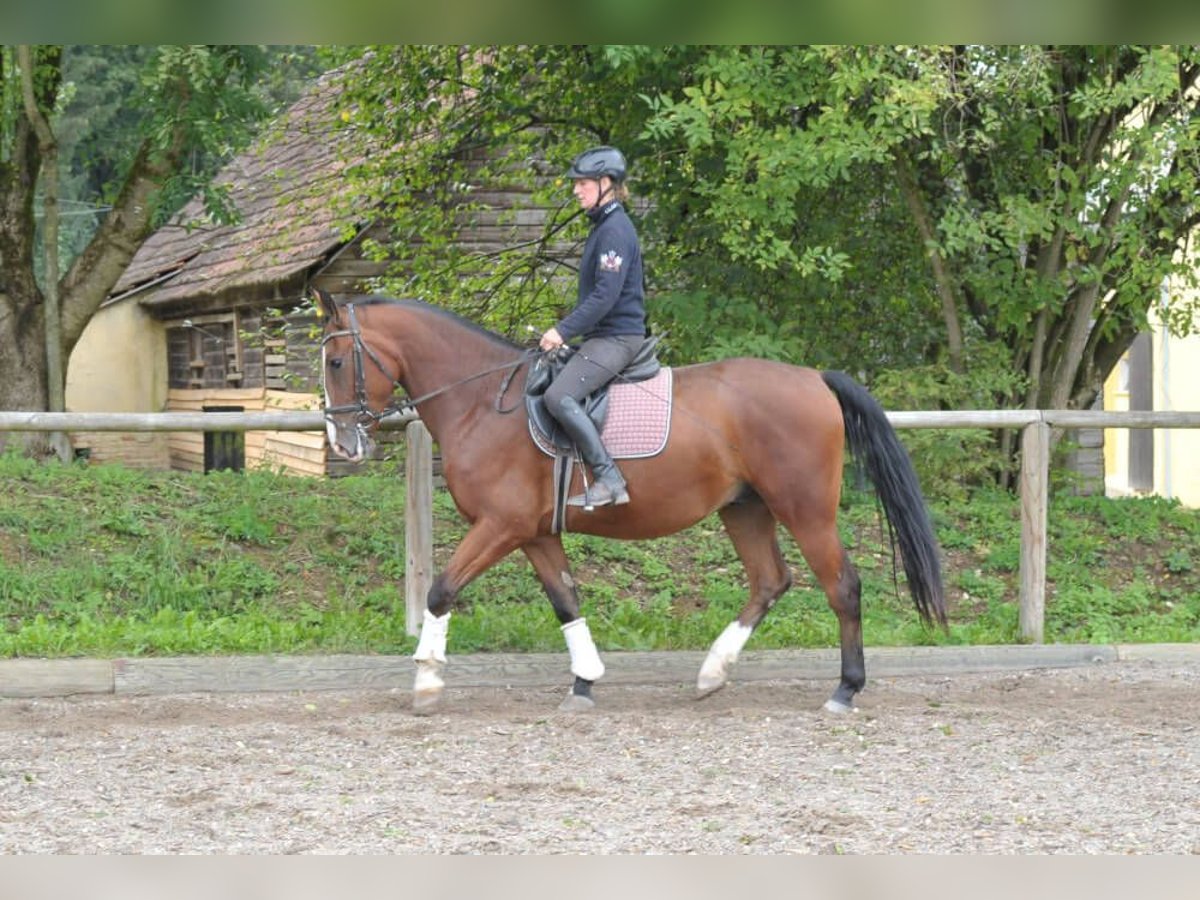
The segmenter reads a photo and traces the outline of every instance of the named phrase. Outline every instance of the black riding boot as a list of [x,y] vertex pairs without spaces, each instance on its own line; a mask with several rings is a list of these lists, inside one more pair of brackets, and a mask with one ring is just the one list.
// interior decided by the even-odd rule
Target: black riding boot
[[584,460],[593,470],[593,482],[587,486],[585,494],[575,495],[568,500],[569,505],[582,506],[587,510],[600,506],[625,504],[630,501],[624,478],[605,447],[595,426],[577,401],[570,397],[562,397],[558,422],[577,446]]

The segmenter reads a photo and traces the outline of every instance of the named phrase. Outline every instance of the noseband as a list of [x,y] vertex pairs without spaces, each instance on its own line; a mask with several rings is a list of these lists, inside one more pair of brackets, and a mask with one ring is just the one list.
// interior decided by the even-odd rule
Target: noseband
[[355,388],[355,403],[331,407],[325,407],[323,411],[326,420],[330,420],[337,414],[355,413],[357,425],[364,426],[376,423],[394,411],[396,407],[388,406],[378,412],[372,411],[369,406],[366,390],[364,356],[369,359],[388,379],[394,389],[397,383],[373,349],[363,340],[353,304],[348,304],[345,308],[348,314],[349,328],[327,334],[322,341],[322,352],[327,343],[336,338],[349,336],[353,342],[353,357]]

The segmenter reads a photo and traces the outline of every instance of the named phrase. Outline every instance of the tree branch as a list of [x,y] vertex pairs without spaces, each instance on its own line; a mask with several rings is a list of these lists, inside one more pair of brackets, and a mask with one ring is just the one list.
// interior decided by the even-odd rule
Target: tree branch
[[936,290],[940,300],[943,320],[946,330],[949,361],[952,370],[960,373],[966,370],[963,355],[963,335],[958,312],[955,285],[939,248],[931,219],[905,150],[898,147],[892,152],[901,190],[928,255],[933,272]]
[[172,173],[176,171],[183,157],[186,133],[184,124],[176,124],[167,148],[155,153],[148,138],[140,146],[121,192],[108,215],[85,248],[76,258],[62,281],[63,343],[68,354],[79,339],[87,323],[106,297],[150,231],[153,218],[155,196]]

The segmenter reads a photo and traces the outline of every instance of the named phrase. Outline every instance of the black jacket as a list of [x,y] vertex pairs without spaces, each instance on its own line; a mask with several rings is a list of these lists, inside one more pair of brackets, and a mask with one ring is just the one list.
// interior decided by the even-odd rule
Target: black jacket
[[565,342],[580,336],[586,338],[603,336],[645,334],[645,314],[642,258],[639,241],[631,220],[619,201],[614,200],[587,214],[593,219],[593,228],[584,246],[579,274],[578,300],[574,310],[562,319],[556,327]]

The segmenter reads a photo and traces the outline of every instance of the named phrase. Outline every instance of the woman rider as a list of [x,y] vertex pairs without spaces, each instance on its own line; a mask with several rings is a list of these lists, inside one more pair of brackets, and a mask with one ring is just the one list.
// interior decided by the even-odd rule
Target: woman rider
[[574,181],[573,193],[593,224],[580,263],[577,303],[572,311],[541,336],[540,349],[550,351],[577,337],[584,340],[544,394],[546,407],[578,447],[586,463],[593,469],[593,480],[584,494],[571,498],[570,503],[588,508],[629,502],[625,480],[601,440],[598,432],[580,403],[587,396],[613,379],[633,358],[646,337],[642,258],[637,234],[622,202],[628,199],[626,162],[619,149],[602,145],[582,152],[565,174]]

